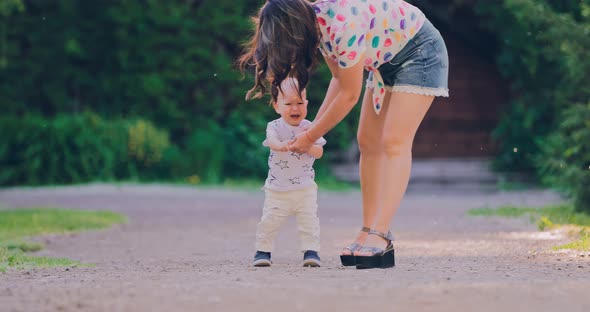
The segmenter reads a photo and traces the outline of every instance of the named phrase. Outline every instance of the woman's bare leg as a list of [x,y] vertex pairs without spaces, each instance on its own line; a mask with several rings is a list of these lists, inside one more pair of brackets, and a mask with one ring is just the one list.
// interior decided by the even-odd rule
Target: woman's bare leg
[[[363,207],[363,226],[370,228],[374,223],[378,207],[378,196],[382,162],[385,156],[381,136],[385,122],[385,118],[388,104],[382,108],[380,115],[376,114],[373,108],[372,101],[372,89],[367,88],[363,100],[357,136],[357,140],[359,145],[360,155],[359,168]],[[367,232],[360,232],[355,241],[356,243],[363,244],[367,236]],[[348,250],[344,249],[343,254],[351,254]],[[384,104],[386,101],[391,94],[386,94]]]
[[[404,195],[409,181],[412,159],[412,144],[417,130],[435,97],[408,93],[393,92],[390,99],[387,103],[388,110],[385,114],[385,123],[379,144],[383,149],[384,158],[380,177],[373,177],[375,184],[381,188],[378,193],[378,210],[373,223],[370,227],[374,230],[385,233],[389,230],[390,224],[394,215],[397,210]],[[363,245],[385,248],[387,243],[379,236],[369,235]],[[371,255],[361,252],[357,252],[356,255]]]

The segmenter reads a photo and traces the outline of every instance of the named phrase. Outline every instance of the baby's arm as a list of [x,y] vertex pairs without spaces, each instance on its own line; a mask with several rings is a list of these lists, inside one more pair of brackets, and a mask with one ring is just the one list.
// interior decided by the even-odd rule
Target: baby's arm
[[308,150],[307,154],[308,154],[316,159],[320,159],[322,157],[323,153],[323,146],[315,144]]
[[327,143],[325,139],[322,137],[316,141],[308,151],[307,154],[315,158],[316,159],[320,159],[323,155],[323,146]]
[[275,130],[270,123],[269,123],[267,127],[266,134],[266,139],[263,144],[273,150],[282,152],[287,151],[287,143],[289,142],[281,142],[278,138],[278,136]]
[[282,152],[287,151],[287,142],[282,142],[276,138],[267,138],[268,147],[273,150]]

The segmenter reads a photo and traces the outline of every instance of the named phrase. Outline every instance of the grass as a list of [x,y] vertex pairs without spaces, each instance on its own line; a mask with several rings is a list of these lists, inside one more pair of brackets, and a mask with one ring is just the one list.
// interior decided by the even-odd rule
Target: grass
[[500,179],[497,183],[497,188],[502,191],[509,192],[513,192],[526,190],[530,189],[536,185],[533,184],[515,181],[509,181],[504,179]]
[[[260,190],[264,183],[264,179],[226,179],[224,182],[216,184],[202,183],[194,185],[198,187],[209,188],[216,188],[220,187],[229,189],[248,190],[246,191]],[[359,189],[358,185],[340,181],[331,176],[316,178],[316,183],[321,191],[327,191],[344,192]]]
[[479,208],[470,210],[467,214],[474,216],[497,216],[513,218],[521,217],[527,214],[539,212],[539,209],[533,208],[520,208],[508,206],[496,208]]
[[557,250],[571,250],[586,251],[590,251],[590,235],[586,234],[582,235],[580,235],[580,238],[575,241],[568,244],[557,246],[556,246],[552,249]]
[[[78,186],[83,186],[95,184],[101,184],[117,186],[134,185],[164,185],[184,187],[190,187],[216,189],[223,188],[233,190],[255,191],[260,190],[263,185],[265,180],[262,178],[258,179],[254,178],[228,178],[221,182],[213,182],[203,181],[197,176],[190,176],[183,179],[168,181],[147,181],[133,180],[111,181],[97,181],[86,183],[62,185],[25,186],[17,186],[22,189],[27,188],[56,188]],[[320,190],[325,191],[343,192],[355,190],[361,190],[359,185],[341,181],[332,176],[323,176],[316,178],[315,182],[319,185]]]
[[4,272],[11,268],[20,269],[30,267],[43,267],[80,265],[79,262],[66,259],[42,257],[27,255],[26,252],[42,250],[42,244],[26,241],[26,237],[47,234],[61,234],[82,231],[103,229],[119,223],[126,223],[126,217],[115,213],[106,211],[89,211],[58,209],[15,209],[11,210],[0,210],[0,272]]
[[497,208],[479,208],[470,210],[468,214],[472,216],[495,216],[513,218],[529,216],[532,222],[535,222],[540,230],[551,229],[567,225],[575,229],[577,240],[571,243],[554,247],[555,250],[568,249],[583,251],[590,251],[590,215],[575,211],[573,204],[563,204],[561,205],[553,205],[540,208],[522,207],[505,206]]
[[52,267],[86,266],[78,261],[62,258],[55,258],[35,256],[28,255],[22,251],[18,250],[11,250],[0,247],[0,272],[6,272],[10,267],[19,270],[34,267],[45,268]]

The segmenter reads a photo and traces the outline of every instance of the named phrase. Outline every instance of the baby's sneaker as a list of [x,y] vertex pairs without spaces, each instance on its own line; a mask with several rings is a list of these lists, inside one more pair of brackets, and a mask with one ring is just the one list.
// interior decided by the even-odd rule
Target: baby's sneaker
[[317,252],[312,250],[308,250],[304,252],[303,266],[306,267],[320,267],[321,263],[320,258]]
[[258,267],[266,267],[271,265],[272,264],[271,259],[271,254],[270,252],[256,251],[253,262],[253,266]]

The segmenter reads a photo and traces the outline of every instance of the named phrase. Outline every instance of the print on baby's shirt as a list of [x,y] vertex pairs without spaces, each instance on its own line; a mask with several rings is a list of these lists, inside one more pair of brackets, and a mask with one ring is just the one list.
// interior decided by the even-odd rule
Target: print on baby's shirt
[[301,159],[301,155],[302,157],[304,153],[298,153],[292,152],[291,155],[295,157],[299,160]]
[[[266,188],[276,191],[286,191],[302,189],[314,185],[315,174],[312,168],[315,158],[307,153],[298,153],[290,151],[282,151],[270,150],[268,156],[268,161],[269,169],[265,185]],[[307,120],[303,120],[300,125],[294,126],[287,123],[281,118],[268,122],[266,131],[267,136],[262,145],[268,147],[268,141],[271,139],[279,142],[283,144],[295,138],[296,136],[310,127],[311,122]],[[326,144],[325,138],[320,138],[314,144],[322,146]]]
[[303,172],[309,172],[313,170],[313,169],[310,165],[306,164],[302,166],[303,170]]
[[288,161],[285,161],[281,160],[277,163],[275,163],[280,169],[284,169],[291,168],[288,165]]

